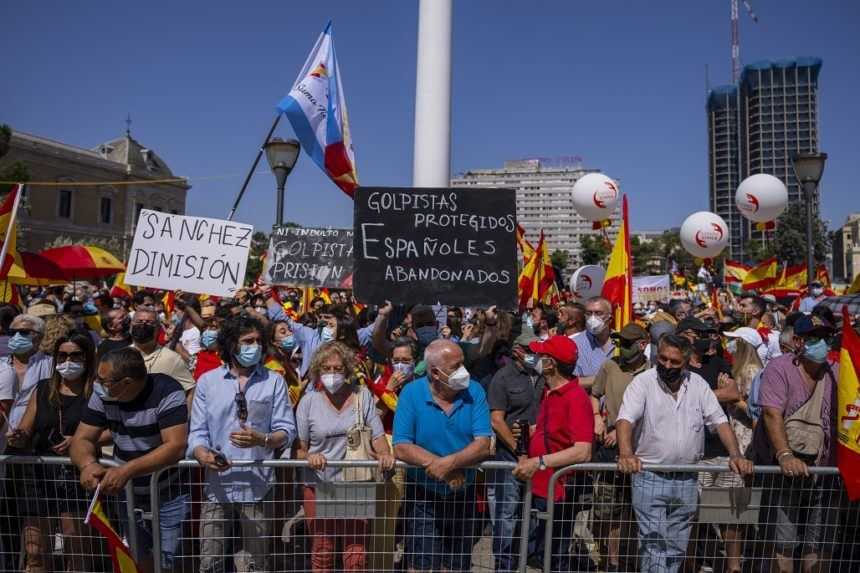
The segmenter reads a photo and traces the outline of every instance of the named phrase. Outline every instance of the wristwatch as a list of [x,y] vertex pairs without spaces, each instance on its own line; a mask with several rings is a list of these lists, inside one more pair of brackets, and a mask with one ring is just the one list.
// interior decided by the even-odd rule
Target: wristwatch
[[538,469],[540,470],[544,470],[548,468],[547,464],[545,463],[543,455],[539,456],[539,464]]

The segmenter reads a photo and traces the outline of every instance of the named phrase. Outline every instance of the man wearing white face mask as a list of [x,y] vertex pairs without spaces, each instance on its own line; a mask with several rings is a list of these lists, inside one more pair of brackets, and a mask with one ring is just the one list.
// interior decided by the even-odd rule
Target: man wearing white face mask
[[593,297],[585,302],[586,330],[572,338],[578,349],[578,359],[574,373],[578,377],[580,386],[590,388],[598,371],[605,361],[611,358],[615,352],[615,345],[611,338],[612,314],[612,306],[606,299],[599,297]]
[[416,467],[408,469],[406,498],[412,503],[405,505],[406,543],[406,559],[409,570],[430,570],[467,571],[471,569],[472,549],[480,532],[473,512],[476,503],[475,470],[469,469],[487,458],[492,434],[489,411],[484,391],[463,366],[463,353],[459,346],[447,340],[435,340],[424,350],[428,375],[408,384],[401,393],[395,415],[393,441],[396,458]]
[[225,323],[218,335],[218,346],[224,365],[200,377],[193,402],[187,452],[207,469],[206,501],[201,512],[201,571],[223,567],[225,523],[238,519],[241,524],[241,535],[244,557],[237,560],[237,571],[266,570],[268,528],[274,472],[272,468],[249,467],[231,467],[231,460],[250,460],[273,459],[276,450],[289,447],[296,435],[296,424],[287,394],[286,384],[280,375],[262,366],[263,327],[257,319],[238,317]]
[[816,281],[811,284],[808,295],[801,300],[799,308],[800,312],[810,314],[817,304],[826,297],[822,283]]

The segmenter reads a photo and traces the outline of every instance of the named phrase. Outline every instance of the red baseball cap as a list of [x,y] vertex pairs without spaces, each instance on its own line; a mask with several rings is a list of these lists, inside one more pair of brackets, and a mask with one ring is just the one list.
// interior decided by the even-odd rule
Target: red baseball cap
[[576,343],[567,336],[557,335],[549,338],[545,341],[534,341],[529,344],[529,348],[533,353],[549,355],[560,363],[570,365],[575,365],[578,358],[578,351]]

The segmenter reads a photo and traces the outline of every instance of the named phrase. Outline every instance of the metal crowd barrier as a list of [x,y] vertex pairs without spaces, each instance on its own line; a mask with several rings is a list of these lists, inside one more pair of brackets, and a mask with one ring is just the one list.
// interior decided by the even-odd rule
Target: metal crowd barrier
[[[157,502],[141,517],[151,522],[153,555],[162,555],[162,533],[176,549],[171,571],[294,571],[329,570],[404,571],[410,566],[458,571],[607,571],[610,564],[622,571],[738,571],[757,573],[774,570],[860,572],[860,505],[847,503],[836,468],[810,468],[811,478],[787,478],[775,467],[758,467],[747,481],[736,479],[725,465],[647,466],[642,474],[624,477],[613,464],[582,464],[557,470],[550,480],[548,500],[532,495],[531,484],[509,479],[513,463],[485,462],[454,498],[429,494],[402,463],[381,482],[334,482],[317,485],[312,495],[304,486],[307,462],[294,460],[234,463],[232,479],[241,485],[236,491],[255,488],[268,494],[259,502],[216,504],[206,497],[207,476],[195,461],[189,460],[152,475],[150,499],[182,496],[183,511],[162,513]],[[0,570],[23,571],[28,548],[43,547],[48,570],[111,571],[101,535],[80,523],[91,497],[78,486],[78,474],[66,458],[0,456]],[[106,508],[114,526],[129,535],[129,546],[136,548],[135,529],[122,526],[140,516],[129,485],[127,503],[107,503]],[[506,504],[510,516],[493,540],[494,509]],[[330,468],[375,468],[375,462],[329,462]],[[494,552],[502,541],[508,551],[497,565]],[[434,510],[439,530],[429,527],[428,508]],[[160,559],[153,559],[155,571],[165,571]],[[437,544],[439,531],[447,535],[447,544]]]
[[570,558],[575,565],[584,559],[604,572],[610,563],[620,571],[737,571],[752,572],[787,571],[858,572],[860,567],[860,504],[849,504],[836,467],[809,467],[810,477],[785,477],[777,466],[756,466],[753,475],[744,479],[730,472],[726,464],[644,466],[642,474],[621,475],[614,464],[589,463],[560,469],[551,477],[548,498],[552,500],[560,489],[564,492],[563,502],[550,502],[546,511],[536,515],[547,522],[543,557],[544,571],[554,570],[551,563]]
[[[103,536],[92,527],[82,523],[93,495],[80,487],[79,473],[68,457],[43,457],[0,455],[0,571],[24,571],[28,564],[31,570],[82,572],[113,571]],[[132,484],[128,483],[124,499],[104,495],[102,505],[113,526],[124,535],[129,547],[133,552],[137,546],[137,532],[135,527],[123,527],[127,523],[134,523],[134,496]],[[101,464],[108,468],[120,465],[110,460],[101,460]]]

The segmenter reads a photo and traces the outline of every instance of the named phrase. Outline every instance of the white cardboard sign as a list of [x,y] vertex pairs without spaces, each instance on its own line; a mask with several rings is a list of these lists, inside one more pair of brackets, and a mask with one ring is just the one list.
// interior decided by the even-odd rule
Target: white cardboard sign
[[140,214],[127,266],[125,282],[130,285],[167,290],[181,290],[193,293],[230,297],[243,285],[253,229],[251,225],[216,219],[171,214],[143,209]]

